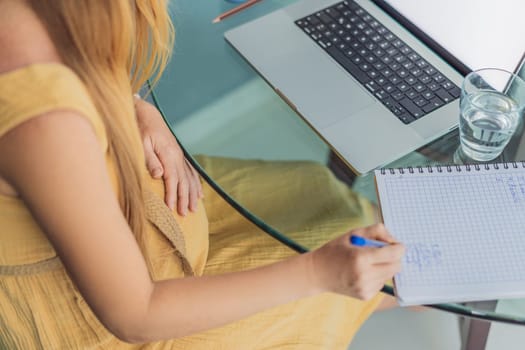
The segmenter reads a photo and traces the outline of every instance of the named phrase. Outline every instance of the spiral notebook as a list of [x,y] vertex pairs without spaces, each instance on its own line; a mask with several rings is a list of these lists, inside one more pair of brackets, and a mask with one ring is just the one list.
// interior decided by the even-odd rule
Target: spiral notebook
[[410,305],[525,297],[525,162],[495,164],[423,167],[375,170],[376,184],[383,219],[387,229],[407,248],[402,263],[402,270],[394,278],[395,292],[400,305]]

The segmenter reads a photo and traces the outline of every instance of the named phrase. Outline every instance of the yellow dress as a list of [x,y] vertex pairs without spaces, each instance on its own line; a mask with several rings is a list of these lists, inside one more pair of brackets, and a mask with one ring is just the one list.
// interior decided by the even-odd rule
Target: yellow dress
[[[345,349],[356,331],[381,300],[380,294],[369,303],[328,293],[273,308],[225,326],[182,338],[141,345],[127,344],[114,337],[96,318],[66,273],[55,251],[21,199],[0,194],[0,348],[9,349],[267,349]],[[371,223],[371,209],[368,203],[352,193],[322,166],[307,162],[264,162],[202,157],[200,160],[212,177],[228,187],[247,205],[258,210],[266,220],[279,219],[286,208],[296,208],[296,215],[286,217],[284,231],[313,247],[354,227]],[[150,187],[159,196],[153,206],[151,223],[147,227],[147,250],[152,262],[151,273],[155,280],[183,277],[188,271],[185,261],[195,275],[214,274],[256,267],[283,259],[295,253],[260,230],[230,207],[223,199],[206,186],[204,203],[199,205],[198,211],[182,217],[159,205],[163,197],[163,183],[151,178]],[[57,109],[73,109],[89,120],[105,152],[108,169],[113,169],[113,162],[107,154],[107,139],[104,126],[84,86],[72,70],[60,64],[36,64],[0,75],[0,137],[21,123],[40,114]],[[130,116],[130,124],[121,126],[138,135],[134,116]],[[108,170],[116,191],[118,180],[112,171]],[[171,230],[163,225],[163,221],[171,222]]]

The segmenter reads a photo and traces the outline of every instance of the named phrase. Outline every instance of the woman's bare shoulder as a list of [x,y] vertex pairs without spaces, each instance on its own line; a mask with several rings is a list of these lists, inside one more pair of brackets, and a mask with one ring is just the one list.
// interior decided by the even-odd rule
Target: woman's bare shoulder
[[61,61],[53,43],[49,36],[47,31],[29,5],[26,1],[14,0],[0,0],[0,48],[0,74],[35,63],[42,63],[59,62]]

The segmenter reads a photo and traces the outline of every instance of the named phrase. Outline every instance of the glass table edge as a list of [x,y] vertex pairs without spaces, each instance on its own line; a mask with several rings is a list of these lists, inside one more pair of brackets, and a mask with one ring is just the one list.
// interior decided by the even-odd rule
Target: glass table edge
[[[266,223],[260,218],[245,208],[233,198],[218,184],[210,177],[197,161],[185,148],[182,142],[178,142],[187,158],[207,183],[225,200],[236,209],[239,213],[245,217],[266,233],[297,252],[302,254],[308,252],[309,250],[272,227]],[[456,303],[444,303],[442,304],[431,304],[423,306],[471,318],[525,326],[525,317],[520,317],[496,313],[498,312],[473,309],[471,309],[464,305]],[[176,134],[173,128],[169,122],[156,94],[155,89],[149,86],[149,94],[153,103],[160,113],[166,124],[176,139]],[[381,292],[391,296],[395,296],[393,287],[388,285],[384,285]]]

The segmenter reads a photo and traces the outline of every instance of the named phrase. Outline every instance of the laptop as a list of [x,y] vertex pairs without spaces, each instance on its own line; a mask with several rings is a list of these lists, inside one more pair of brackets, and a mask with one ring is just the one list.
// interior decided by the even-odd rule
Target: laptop
[[387,164],[443,135],[457,127],[459,116],[459,98],[462,79],[471,70],[486,67],[497,67],[516,72],[523,64],[525,45],[522,16],[525,12],[525,2],[518,0],[429,0],[425,1],[403,0],[300,0],[291,5],[249,22],[226,32],[224,37],[297,113],[307,122],[356,173],[362,174]]

